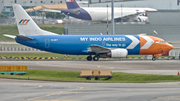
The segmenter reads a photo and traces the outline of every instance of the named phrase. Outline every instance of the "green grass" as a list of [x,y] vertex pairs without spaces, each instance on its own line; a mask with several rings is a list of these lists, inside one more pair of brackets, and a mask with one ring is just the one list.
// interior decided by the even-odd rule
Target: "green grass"
[[[13,41],[15,40],[4,36],[3,35],[3,34],[16,35],[20,34],[19,33],[16,25],[0,25],[0,41]],[[63,25],[40,25],[38,26],[44,30],[52,32],[59,34],[62,34],[64,29],[62,28],[64,28]]]
[[145,83],[162,82],[169,82],[180,81],[180,77],[177,75],[156,75],[142,74],[124,73],[119,72],[113,73],[112,74],[113,77],[111,79],[107,80],[103,78],[102,77],[100,81],[93,80],[95,79],[89,80],[84,79],[86,78],[77,78],[77,76],[80,76],[80,72],[78,71],[67,71],[49,70],[41,70],[29,69],[27,74],[21,75],[1,75],[0,73],[0,78],[6,78],[23,79],[28,79],[28,76],[30,80],[39,80],[54,81],[77,82],[89,82],[112,83]]

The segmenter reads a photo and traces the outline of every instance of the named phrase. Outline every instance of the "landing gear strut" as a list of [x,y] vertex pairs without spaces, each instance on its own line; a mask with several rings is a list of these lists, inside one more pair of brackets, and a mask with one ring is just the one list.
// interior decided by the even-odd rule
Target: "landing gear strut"
[[87,57],[88,62],[89,61],[92,61],[92,56],[91,55]]
[[98,61],[99,60],[99,56],[97,55],[93,57],[94,62],[95,61]]
[[155,61],[156,59],[156,57],[153,57],[152,60]]

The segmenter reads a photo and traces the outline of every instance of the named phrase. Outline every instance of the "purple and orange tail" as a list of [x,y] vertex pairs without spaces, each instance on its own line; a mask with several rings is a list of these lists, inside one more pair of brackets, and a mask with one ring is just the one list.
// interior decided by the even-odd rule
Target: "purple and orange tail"
[[69,9],[73,9],[80,8],[76,1],[74,0],[65,0],[66,2],[67,8]]

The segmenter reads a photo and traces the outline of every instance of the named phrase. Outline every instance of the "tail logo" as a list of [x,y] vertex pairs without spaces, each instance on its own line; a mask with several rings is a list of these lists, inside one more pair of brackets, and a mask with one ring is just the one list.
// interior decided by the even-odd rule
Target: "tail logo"
[[22,19],[19,23],[19,25],[27,25],[30,20],[31,19],[27,20],[29,19]]
[[66,2],[74,2],[74,0],[66,0]]

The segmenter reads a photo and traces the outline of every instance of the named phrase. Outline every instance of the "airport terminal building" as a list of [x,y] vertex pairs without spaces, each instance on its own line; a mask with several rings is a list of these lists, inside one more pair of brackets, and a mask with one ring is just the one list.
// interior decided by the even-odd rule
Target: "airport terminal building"
[[[24,9],[32,8],[36,6],[43,5],[53,5],[59,3],[65,3],[65,0],[0,0],[0,13],[2,13],[10,17],[13,17],[14,16],[13,11],[12,4],[17,4],[15,3],[20,4],[22,5]],[[33,12],[29,14],[32,16],[35,16],[35,12]],[[41,14],[40,11],[39,14]]]
[[[180,35],[180,23],[179,19],[180,13],[180,0],[114,0],[115,2],[114,3],[115,7],[122,7],[120,6],[127,7],[146,7],[153,8],[159,10],[156,12],[147,12],[149,18],[150,24],[146,24],[128,23],[119,23],[115,24],[115,34],[138,34],[145,33],[148,35],[153,35],[153,30],[156,30],[159,34],[155,36],[157,36],[169,41],[179,41]],[[13,13],[12,4],[17,3],[22,5],[25,9],[34,7],[36,6],[48,4],[49,5],[53,5],[57,3],[65,3],[65,0],[0,0],[0,12],[7,15],[11,17],[13,16]],[[63,34],[98,34],[103,33],[101,34],[106,34],[107,32],[106,24],[96,24],[90,23],[92,24],[86,23],[88,24],[77,24],[79,25],[69,24],[65,25],[65,33]],[[108,5],[111,6],[110,1],[112,0],[76,0],[79,2],[83,2],[79,5],[82,7],[88,6],[93,7],[97,7],[99,6],[106,7],[108,3]],[[111,26],[109,23],[109,34],[111,34]],[[31,16],[35,15],[35,12],[33,12],[28,14],[32,15]],[[89,1],[89,6],[88,4]]]
[[[114,6],[117,7],[122,7],[120,6],[127,7],[146,7],[153,8],[159,10],[180,10],[180,0],[114,0]],[[12,4],[17,3],[22,5],[24,9],[30,8],[41,5],[53,5],[59,3],[65,3],[65,0],[0,0],[0,13],[2,13],[8,16],[13,16],[13,13]],[[88,6],[93,7],[106,7],[107,5],[111,6],[110,2],[112,1],[110,0],[77,0],[78,4],[79,2],[82,7]],[[36,14],[32,14],[33,17]]]

